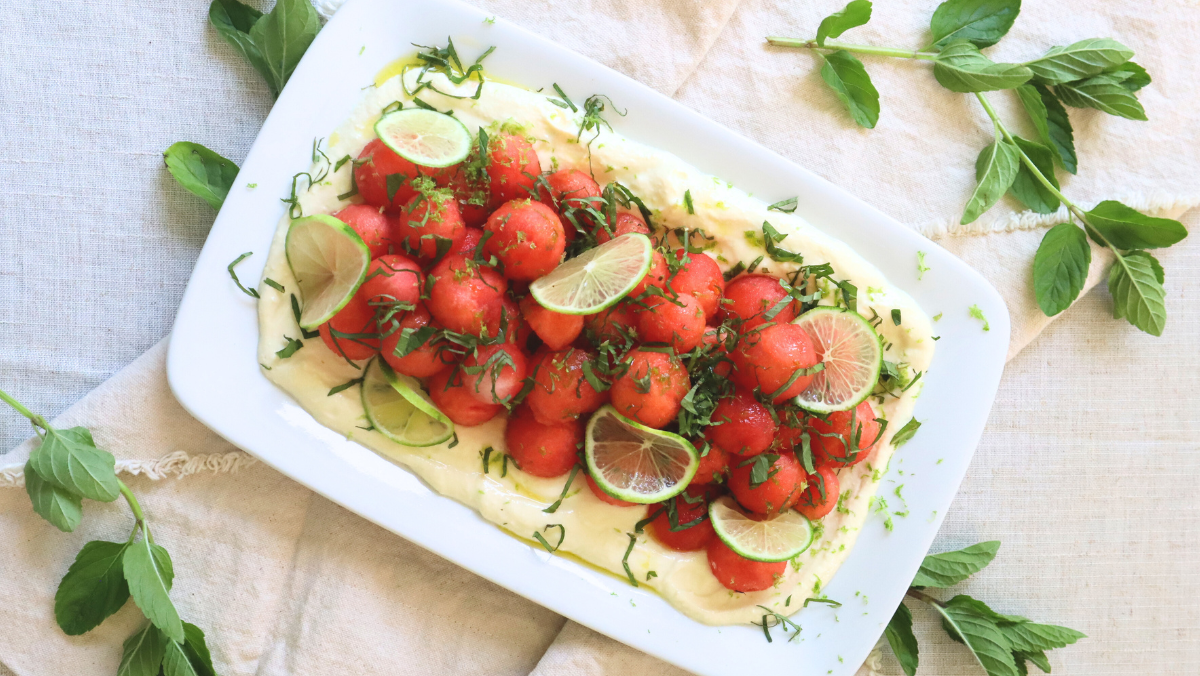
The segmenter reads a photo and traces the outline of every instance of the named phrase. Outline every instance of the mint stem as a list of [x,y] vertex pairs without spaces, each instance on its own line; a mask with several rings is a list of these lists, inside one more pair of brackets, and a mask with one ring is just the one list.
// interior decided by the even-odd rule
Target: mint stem
[[817,44],[816,40],[806,40],[776,36],[767,36],[767,43],[776,46],[793,48],[820,49],[832,51],[841,50],[857,53],[908,59],[933,60],[937,57],[937,53],[866,45],[847,44],[831,40],[827,40],[823,46]]
[[1028,156],[1020,147],[1004,125],[986,97],[980,92],[976,92],[976,96],[996,127],[1003,135],[1006,140],[1017,148],[1022,162],[1041,183],[1064,204],[1068,207],[1069,211],[1078,219],[1087,233],[1095,240],[1101,243],[1113,252],[1119,264],[1129,272],[1125,259],[1112,243],[1091,225],[1087,220],[1084,212],[1070,200],[1046,178]]
[[906,593],[906,595],[931,605],[941,607],[942,605],[939,600],[913,588],[909,588]]
[[44,417],[34,413],[28,409],[10,395],[0,389],[0,400],[2,400],[25,417],[29,419],[31,423],[40,428],[47,429],[48,425]]

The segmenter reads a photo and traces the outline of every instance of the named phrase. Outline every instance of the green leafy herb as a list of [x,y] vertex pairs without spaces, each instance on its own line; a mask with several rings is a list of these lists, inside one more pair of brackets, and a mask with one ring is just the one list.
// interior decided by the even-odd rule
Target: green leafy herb
[[1056,96],[1066,105],[1078,108],[1093,108],[1112,115],[1140,121],[1147,120],[1144,109],[1133,92],[1121,84],[1133,75],[1128,72],[1111,72],[1101,74],[1079,81],[1060,85],[1055,88]]
[[[1169,247],[1187,237],[1187,229],[1179,222],[1174,220],[1147,216],[1117,201],[1107,200],[1100,203],[1094,208],[1086,213],[1089,224],[1101,234],[1108,244],[1122,250]],[[1097,241],[1104,246],[1104,241]]]
[[948,0],[938,6],[931,18],[930,26],[935,47],[943,47],[957,40],[967,40],[977,47],[982,48],[994,45],[1010,30],[1020,10],[1020,0]]
[[1046,122],[1051,146],[1055,149],[1058,161],[1065,170],[1073,174],[1077,173],[1078,161],[1073,136],[1073,130],[1067,112],[1058,99],[1048,88],[1034,84],[1033,87],[1039,94],[1046,111]]
[[227,266],[227,271],[235,283],[242,292],[251,297],[256,299],[260,298],[259,292],[252,287],[248,288],[241,283],[234,269],[240,262],[252,255],[252,252],[245,252],[239,256]]
[[797,624],[785,616],[764,606],[758,605],[765,612],[760,623],[751,623],[762,627],[764,635],[768,643],[774,642],[773,641],[770,631],[772,627],[778,626],[782,627],[785,634],[792,632],[789,643],[799,638],[802,628]]
[[1083,231],[1068,222],[1052,227],[1043,238],[1034,258],[1033,271],[1035,297],[1045,316],[1056,316],[1073,303],[1083,288],[1091,261],[1091,250]]
[[901,309],[892,309],[890,313],[892,321],[895,326],[900,326],[902,319]]
[[912,585],[918,587],[932,587],[943,588],[955,585],[986,567],[995,557],[1000,546],[1000,541],[989,541],[976,544],[960,550],[925,556]]
[[798,197],[792,197],[774,203],[768,206],[768,210],[778,211],[785,213],[794,213],[798,206]]
[[977,319],[983,322],[983,331],[990,331],[990,326],[981,308],[977,305],[973,305],[968,308],[969,315],[973,318]]
[[630,540],[622,559],[622,565],[627,575],[629,581],[635,588],[639,586],[628,562],[629,557],[635,547],[637,540],[637,535],[634,533],[626,533]]
[[684,204],[688,214],[693,215],[695,214],[695,210],[693,200],[690,189],[685,190],[684,197]]
[[1060,46],[1053,47],[1043,56],[1025,64],[1033,72],[1036,79],[1042,84],[1055,85],[1077,81],[1121,65],[1133,57],[1134,51],[1114,40],[1107,38],[1089,38],[1064,47]]
[[565,527],[561,524],[547,524],[543,530],[548,530],[552,528],[558,528],[560,531],[560,536],[558,541],[552,548],[541,532],[534,531],[534,538],[550,553],[554,553],[561,545],[565,539]]
[[822,78],[847,108],[853,120],[862,127],[874,128],[878,120],[880,109],[878,92],[875,88],[861,61],[848,51],[839,50],[825,55],[821,73]]
[[1016,144],[1025,157],[1029,159],[1039,172],[1051,185],[1046,185],[1041,182],[1029,167],[1022,163],[1010,189],[1011,194],[1026,206],[1036,213],[1049,214],[1056,212],[1061,204],[1056,194],[1059,188],[1058,182],[1054,175],[1054,151],[1047,146],[1014,136]]
[[214,209],[220,209],[237,176],[239,170],[236,164],[213,151],[199,144],[188,142],[175,142],[164,153],[164,161],[169,171],[179,184],[190,192],[202,198]]
[[950,636],[966,645],[989,676],[1016,676],[1017,672],[1011,648],[1003,633],[992,619],[979,612],[978,608],[966,600],[975,601],[969,597],[957,596],[943,604],[930,604],[941,615],[943,628]]
[[907,423],[898,430],[892,439],[892,443],[893,447],[898,449],[911,440],[921,426],[923,424],[914,417],[910,419]]
[[805,599],[802,607],[808,607],[810,603],[818,603],[828,605],[834,608],[839,608],[843,605],[836,600],[820,597],[810,597]]
[[262,281],[264,285],[268,286],[272,288],[281,293],[285,292],[285,287],[271,278],[264,278]]
[[1161,336],[1166,323],[1165,290],[1163,286],[1164,275],[1161,265],[1148,252],[1136,251],[1117,258],[1117,264],[1112,267],[1108,281],[1108,287],[1114,303],[1114,318],[1125,318],[1136,327],[1155,336]]
[[[70,636],[86,633],[122,608],[130,596],[150,621],[126,640],[117,676],[157,676],[165,665],[165,676],[215,676],[201,630],[181,621],[168,595],[175,574],[167,551],[153,542],[147,520],[134,494],[116,475],[114,456],[97,448],[89,431],[81,427],[62,430],[55,427],[0,389],[0,399],[29,420],[41,439],[24,468],[27,487],[35,511],[61,530],[70,531],[79,525],[82,515],[82,498],[110,501],[123,495],[134,516],[133,530],[126,542],[91,541],[85,544],[63,578],[55,594],[54,615],[61,629]],[[164,664],[164,656],[172,651],[181,651],[186,660],[175,658]]]
[[152,543],[147,535],[138,542],[131,545],[123,557],[124,576],[129,586],[129,591],[134,601],[146,616],[157,627],[171,640],[184,641],[182,622],[169,596],[174,574],[172,562],[166,550],[160,546]]
[[305,52],[320,29],[319,16],[309,0],[279,0],[269,14],[264,15],[236,0],[215,0],[210,7],[209,21],[217,30],[265,79],[273,95],[278,96]]
[[559,497],[555,502],[542,511],[546,513],[552,513],[556,512],[566,498],[580,467],[577,463],[570,472]]
[[1138,91],[1151,83],[1152,79],[1148,72],[1140,65],[1131,61],[1128,61],[1124,63],[1110,68],[1104,72],[1121,73],[1126,73],[1130,74],[1121,83],[1121,85],[1132,92]]
[[117,671],[118,676],[157,676],[165,653],[166,637],[151,623],[146,623],[141,629],[126,640],[123,645],[123,655]]
[[981,152],[976,161],[976,173],[978,184],[964,211],[961,223],[967,224],[972,222],[989,209],[1007,192],[1014,182],[1020,166],[1020,151],[1016,145],[998,138]]
[[130,544],[99,541],[93,541],[85,544],[62,580],[56,593],[54,610],[56,619],[65,634],[74,636],[83,634],[99,625],[102,621],[116,612],[125,604],[130,594],[123,570],[123,557]]
[[364,377],[359,377],[336,386],[330,389],[327,396],[332,396],[348,389],[363,382]]
[[303,347],[303,341],[283,335],[286,342],[285,346],[275,353],[278,358],[283,359],[289,358],[294,355],[297,351]]
[[818,45],[824,47],[826,38],[837,38],[849,29],[864,25],[870,21],[872,10],[872,3],[868,0],[851,0],[842,11],[835,13],[824,18],[818,28],[816,35],[816,41]]
[[982,54],[977,46],[966,40],[951,42],[937,56],[934,63],[934,76],[941,85],[951,91],[962,93],[981,92],[1015,88],[1032,78],[1032,72],[1028,67],[1018,64],[997,64]]
[[40,477],[28,461],[24,469],[26,489],[35,512],[63,532],[72,532],[82,520],[82,498],[78,495],[48,482]]
[[918,644],[912,630],[912,615],[907,606],[901,603],[897,608],[893,616],[885,629],[885,636],[896,658],[907,676],[915,676],[919,658]]

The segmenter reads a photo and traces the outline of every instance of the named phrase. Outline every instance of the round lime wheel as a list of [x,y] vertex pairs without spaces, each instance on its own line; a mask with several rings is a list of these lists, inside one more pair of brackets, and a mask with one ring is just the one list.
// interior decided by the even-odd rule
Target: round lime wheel
[[810,520],[792,509],[768,519],[752,518],[740,509],[731,497],[724,496],[709,504],[710,520],[717,535],[731,550],[748,559],[765,562],[776,562],[790,560],[810,547],[813,539],[813,528]]
[[287,260],[301,292],[303,305],[298,324],[305,329],[312,329],[326,322],[347,304],[364,280],[371,258],[369,249],[358,234],[345,223],[329,215],[314,215],[292,221],[287,232],[285,246]]
[[638,233],[630,233],[615,238],[563,263],[548,274],[534,281],[530,286],[530,292],[543,307],[564,314],[578,315],[593,314],[612,306],[631,291],[648,273],[652,263],[653,247],[648,236]]
[[692,444],[678,435],[650,428],[622,416],[609,404],[594,413],[586,427],[585,452],[588,469],[594,481],[608,494],[621,500],[642,504],[661,502],[682,492],[694,476],[699,464],[699,456]]
[[440,444],[450,439],[454,433],[454,425],[431,401],[415,379],[396,373],[379,357],[368,363],[361,387],[362,401],[367,418],[376,430],[395,442],[412,447],[425,447]]
[[467,157],[471,149],[473,140],[470,133],[462,122],[447,114],[421,108],[408,108],[385,114],[375,125],[376,134],[388,147],[402,157],[418,165],[428,167],[446,167],[462,161]]
[[816,374],[810,384],[795,400],[800,407],[813,412],[820,413],[848,410],[856,406],[868,397],[874,389],[880,374],[883,352],[880,338],[870,323],[853,311],[830,307],[817,307],[803,314],[792,322],[802,327],[811,339],[825,369]]

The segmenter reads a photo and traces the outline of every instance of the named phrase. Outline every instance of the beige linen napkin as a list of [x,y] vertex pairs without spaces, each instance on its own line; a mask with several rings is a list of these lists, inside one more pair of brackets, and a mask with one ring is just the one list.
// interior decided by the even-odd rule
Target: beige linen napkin
[[[87,424],[100,444],[113,451],[174,557],[178,574],[174,597],[183,614],[208,631],[221,674],[569,674],[668,673],[672,668],[544,610],[367,523],[233,449],[183,412],[166,387],[161,343],[59,418],[59,424]],[[864,58],[882,95],[883,115],[873,132],[853,127],[817,75],[818,62],[811,54],[763,47],[765,34],[810,36],[821,18],[844,2],[801,3],[595,0],[570,3],[499,0],[479,3],[487,11],[527,27],[630,75],[829,178],[956,252],[989,278],[1005,297],[1013,317],[1012,357],[1049,324],[1032,303],[1028,264],[1049,218],[1017,212],[1008,200],[971,227],[954,226],[973,183],[973,158],[990,137],[990,126],[973,99],[940,90],[921,64]],[[1072,112],[1080,154],[1080,175],[1063,179],[1065,192],[1086,206],[1110,196],[1159,213],[1176,213],[1200,203],[1200,131],[1193,112],[1200,102],[1193,77],[1200,62],[1189,42],[1200,29],[1194,2],[1027,3],[1011,35],[994,50],[995,58],[1028,59],[1052,44],[1108,34],[1134,47],[1156,82],[1141,95],[1151,122],[1134,123],[1090,111]],[[121,643],[140,617],[132,604],[86,637],[65,637],[53,623],[51,596],[75,551],[88,539],[122,537],[129,524],[121,505],[88,504],[83,526],[74,534],[62,535],[32,515],[19,485],[28,443],[0,458],[0,543],[0,601],[5,625],[21,631],[0,631],[0,663],[17,675],[115,673]],[[842,37],[848,41],[920,46],[933,2],[897,1],[877,3],[872,24]],[[219,41],[175,43],[176,60],[233,59]],[[1173,310],[1180,305],[1173,269],[1188,265],[1181,254],[1164,254]],[[141,168],[147,181],[160,181],[161,166],[156,160]],[[1094,294],[1086,313],[1106,312],[1105,299]],[[196,6],[180,22],[204,22],[204,7]],[[991,97],[1013,121],[1007,93]],[[1089,284],[1101,278],[1104,261],[1099,256]],[[132,3],[119,10],[134,16]]]

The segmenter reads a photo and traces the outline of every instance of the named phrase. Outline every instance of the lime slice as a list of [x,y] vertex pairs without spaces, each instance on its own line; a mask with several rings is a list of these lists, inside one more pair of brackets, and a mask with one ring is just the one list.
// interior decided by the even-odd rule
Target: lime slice
[[594,413],[586,428],[585,451],[588,468],[593,480],[608,494],[621,500],[642,504],[661,502],[682,492],[694,476],[699,466],[699,456],[693,445],[678,435],[649,428],[622,416],[609,404]]
[[362,384],[362,402],[369,422],[380,432],[395,442],[412,447],[425,447],[440,444],[451,438],[454,433],[453,423],[433,405],[416,380],[394,372],[383,359],[375,358],[367,367]]
[[313,329],[326,322],[347,304],[364,280],[371,259],[369,249],[358,234],[343,222],[329,215],[315,215],[292,221],[286,237],[285,248],[287,260],[299,287],[304,302],[298,325],[305,329]]
[[545,308],[564,314],[578,315],[593,314],[612,306],[632,290],[648,274],[652,261],[653,248],[649,238],[645,234],[631,233],[620,236],[589,250],[565,262],[546,275],[534,281],[530,286],[531,295]]
[[794,400],[801,408],[818,413],[848,410],[858,405],[870,395],[878,380],[882,363],[883,352],[879,336],[868,322],[856,312],[832,307],[817,307],[803,314],[792,322],[802,327],[812,340],[824,366],[824,370],[816,374],[810,385]]
[[788,510],[769,519],[755,519],[741,511],[731,497],[724,496],[709,504],[709,516],[714,529],[719,538],[736,553],[751,560],[766,562],[776,562],[789,560],[808,549],[813,539],[813,528],[810,520],[794,510]]
[[393,112],[383,116],[375,125],[376,134],[389,148],[404,158],[418,165],[428,167],[446,167],[465,160],[471,149],[473,138],[462,122],[449,115],[421,108],[411,108]]

